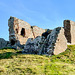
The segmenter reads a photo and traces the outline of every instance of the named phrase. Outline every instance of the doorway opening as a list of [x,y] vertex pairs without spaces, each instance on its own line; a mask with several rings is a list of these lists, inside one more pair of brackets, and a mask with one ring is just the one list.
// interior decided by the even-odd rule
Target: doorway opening
[[24,38],[25,36],[25,29],[23,28],[22,27],[21,34]]

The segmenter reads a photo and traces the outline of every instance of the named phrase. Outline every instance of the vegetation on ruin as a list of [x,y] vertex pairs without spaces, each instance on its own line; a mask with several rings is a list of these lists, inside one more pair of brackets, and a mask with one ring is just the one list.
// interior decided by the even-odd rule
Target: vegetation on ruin
[[50,57],[49,56],[41,55],[31,55],[27,54],[15,53],[18,52],[18,50],[10,49],[5,48],[5,49],[0,50],[0,75],[74,75],[75,73],[75,45],[69,45],[67,50],[64,52],[58,55],[54,55]]

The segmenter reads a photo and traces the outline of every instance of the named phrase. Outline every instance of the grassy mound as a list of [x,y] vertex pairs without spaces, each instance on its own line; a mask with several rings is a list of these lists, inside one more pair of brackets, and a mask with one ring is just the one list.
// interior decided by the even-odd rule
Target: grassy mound
[[0,50],[0,75],[75,75],[75,45],[71,45],[73,46],[68,46],[68,49],[64,52],[58,55],[54,55],[50,57],[48,57],[44,55],[29,55],[27,54],[15,53],[19,50],[10,49],[6,49]]

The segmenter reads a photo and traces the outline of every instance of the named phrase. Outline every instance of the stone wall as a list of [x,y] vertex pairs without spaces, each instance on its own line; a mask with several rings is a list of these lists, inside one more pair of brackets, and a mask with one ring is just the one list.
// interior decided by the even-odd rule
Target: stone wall
[[31,27],[30,24],[24,21],[14,17],[10,17],[9,21],[8,19],[9,33],[9,40],[11,44],[12,45],[17,44],[21,44],[21,45],[25,44],[28,38],[34,38],[38,36],[41,36],[42,33],[46,31],[45,30],[36,26],[35,25],[32,29],[32,25]]
[[68,20],[64,20],[64,25],[65,35],[68,43],[73,44],[75,44],[75,22]]
[[45,30],[45,29],[40,28],[36,26],[32,26],[32,31],[35,39],[37,36],[41,36],[43,32],[44,34]]

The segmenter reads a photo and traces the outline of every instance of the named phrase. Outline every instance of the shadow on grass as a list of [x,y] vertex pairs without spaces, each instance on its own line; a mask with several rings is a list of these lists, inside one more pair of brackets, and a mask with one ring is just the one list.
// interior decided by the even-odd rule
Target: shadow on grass
[[4,53],[0,53],[0,59],[6,59],[13,58],[13,56],[16,56],[22,54],[22,53],[10,52],[6,52]]
[[[35,55],[35,56],[39,54],[26,54],[21,52],[23,51],[18,51],[16,52],[8,52],[0,53],[0,59],[11,59],[15,57],[13,56],[17,57],[19,55]],[[43,56],[45,55],[41,55],[39,56]]]

